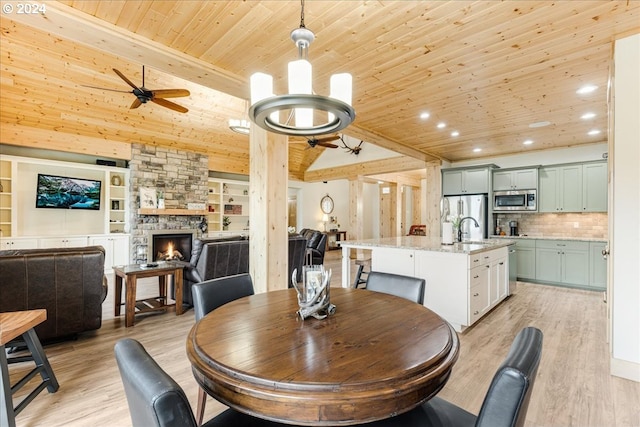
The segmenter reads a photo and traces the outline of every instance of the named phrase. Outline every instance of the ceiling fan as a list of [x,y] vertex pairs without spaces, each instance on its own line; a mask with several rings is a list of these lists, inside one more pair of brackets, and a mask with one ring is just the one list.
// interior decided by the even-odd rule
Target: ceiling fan
[[317,146],[320,146],[328,148],[338,148],[338,145],[331,143],[330,141],[338,140],[341,137],[337,136],[333,136],[321,138],[307,138],[307,142],[309,146],[307,148],[313,148]]
[[151,90],[146,88],[144,83],[145,73],[145,68],[143,64],[142,71],[142,85],[139,87],[133,83],[122,73],[113,67],[113,71],[134,90],[129,91],[89,86],[86,87],[117,92],[132,93],[137,97],[130,106],[130,110],[137,108],[141,105],[150,101],[162,106],[181,113],[186,113],[189,109],[170,101],[169,101],[164,98],[172,98],[189,96],[190,92],[185,89],[163,89]]

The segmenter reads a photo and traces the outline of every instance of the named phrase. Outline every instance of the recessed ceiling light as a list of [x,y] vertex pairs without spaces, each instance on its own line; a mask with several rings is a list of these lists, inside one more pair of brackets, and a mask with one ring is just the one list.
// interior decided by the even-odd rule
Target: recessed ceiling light
[[589,130],[588,135],[592,136],[597,135],[601,133],[601,131],[597,129],[594,129],[590,131]]
[[575,92],[580,95],[587,94],[594,92],[598,87],[594,85],[586,85],[581,87]]
[[446,127],[446,123],[442,122],[441,122],[437,124],[437,128],[440,129],[442,129]]
[[426,112],[424,112],[420,114],[420,118],[424,120],[428,119],[430,117],[430,113]]
[[581,117],[581,119],[586,120],[594,118],[596,115],[596,114],[592,112],[590,112],[583,114]]
[[535,128],[544,127],[551,125],[551,122],[547,121],[539,121],[541,122],[537,122],[529,124],[530,129],[531,128]]
[[451,136],[454,137],[455,137],[459,136],[459,132],[457,131],[453,131],[452,133],[451,131]]
[[482,149],[480,148],[474,148],[473,151],[474,153],[478,153],[482,151]]
[[529,145],[533,144],[533,140],[532,140],[528,139],[530,140],[526,140],[522,143],[525,145]]

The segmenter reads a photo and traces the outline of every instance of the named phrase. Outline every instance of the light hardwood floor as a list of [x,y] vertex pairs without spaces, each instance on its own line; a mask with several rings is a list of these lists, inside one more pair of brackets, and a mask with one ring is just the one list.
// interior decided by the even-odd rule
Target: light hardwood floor
[[[608,348],[606,341],[606,307],[599,293],[523,283],[518,283],[516,293],[490,313],[475,326],[460,335],[461,351],[451,378],[439,395],[476,414],[495,370],[504,358],[515,335],[521,328],[530,325],[540,328],[544,332],[543,354],[526,421],[526,426],[576,426],[581,427],[640,426],[640,384],[609,375]],[[138,318],[135,327],[125,329],[123,319],[107,320],[99,331],[85,335],[74,341],[50,345],[45,348],[60,384],[60,390],[56,394],[41,393],[17,418],[18,426],[131,426],[129,412],[113,353],[113,346],[117,340],[127,336],[138,339],[158,362],[184,389],[194,408],[198,390],[185,352],[185,339],[194,321],[193,309],[178,317],[172,312]],[[340,277],[340,250],[327,253],[327,264],[333,268],[334,277]],[[205,415],[207,420],[225,407],[209,397]],[[10,369],[13,380],[24,371],[23,365],[15,365]]]

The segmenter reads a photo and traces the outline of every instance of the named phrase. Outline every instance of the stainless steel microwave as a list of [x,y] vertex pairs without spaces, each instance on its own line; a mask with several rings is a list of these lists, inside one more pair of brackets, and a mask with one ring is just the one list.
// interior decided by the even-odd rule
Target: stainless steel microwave
[[508,211],[537,211],[537,190],[513,190],[509,191],[497,191],[493,193],[493,212]]

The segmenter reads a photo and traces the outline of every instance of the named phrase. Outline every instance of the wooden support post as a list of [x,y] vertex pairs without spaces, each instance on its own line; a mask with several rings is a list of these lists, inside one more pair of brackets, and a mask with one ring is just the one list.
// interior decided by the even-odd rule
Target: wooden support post
[[287,197],[288,177],[288,140],[286,136],[268,132],[257,126],[251,126],[250,139],[250,244],[250,272],[256,293],[279,289],[285,289],[289,286],[288,269]]
[[440,202],[442,195],[441,170],[440,162],[428,162],[426,169],[426,197],[425,201],[426,205],[426,217],[427,235],[433,238],[439,238],[441,233],[440,226]]

